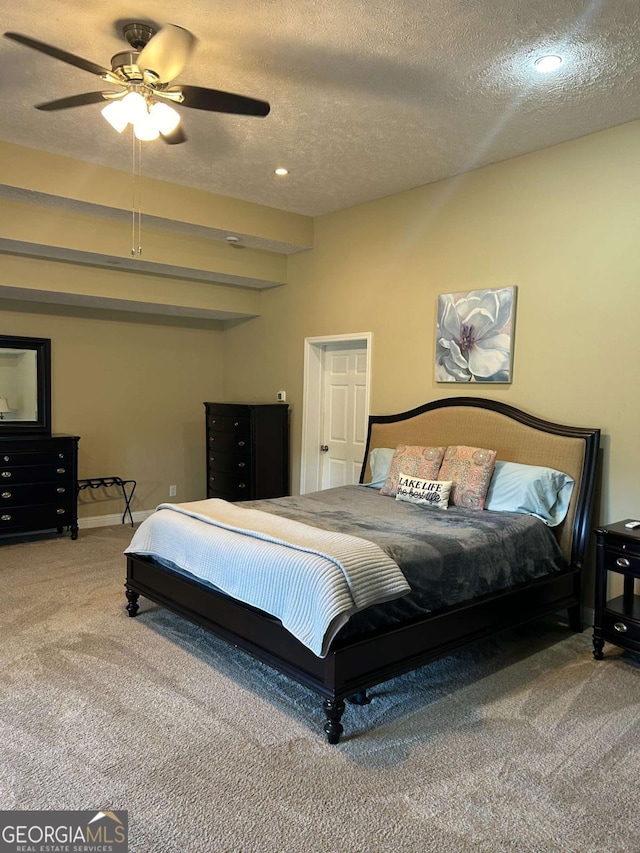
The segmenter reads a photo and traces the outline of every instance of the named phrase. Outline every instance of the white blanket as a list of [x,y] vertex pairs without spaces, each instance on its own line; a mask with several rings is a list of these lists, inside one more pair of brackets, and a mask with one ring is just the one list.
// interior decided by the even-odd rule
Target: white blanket
[[335,635],[353,613],[366,607],[405,595],[411,590],[398,565],[377,545],[364,539],[321,529],[282,517],[216,499],[180,504],[160,504],[155,513],[140,525],[125,553],[148,555],[171,563],[212,584],[228,595],[277,617],[296,638],[318,656],[324,657]]

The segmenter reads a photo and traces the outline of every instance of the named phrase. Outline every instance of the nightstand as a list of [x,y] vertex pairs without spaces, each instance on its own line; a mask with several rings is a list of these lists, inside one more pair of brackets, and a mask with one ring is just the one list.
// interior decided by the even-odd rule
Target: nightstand
[[[594,628],[593,636],[594,656],[597,660],[602,660],[605,641],[640,654],[640,592],[636,587],[636,580],[640,578],[640,528],[632,530],[625,527],[626,520],[597,529],[597,553]],[[622,576],[622,595],[610,597],[610,582],[616,575]]]

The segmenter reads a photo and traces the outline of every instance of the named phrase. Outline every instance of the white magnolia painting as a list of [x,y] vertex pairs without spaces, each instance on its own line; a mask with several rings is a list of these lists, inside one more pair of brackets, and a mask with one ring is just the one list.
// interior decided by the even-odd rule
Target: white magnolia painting
[[438,312],[436,336],[436,382],[511,382],[513,317],[515,300],[515,287],[442,294],[438,298]]

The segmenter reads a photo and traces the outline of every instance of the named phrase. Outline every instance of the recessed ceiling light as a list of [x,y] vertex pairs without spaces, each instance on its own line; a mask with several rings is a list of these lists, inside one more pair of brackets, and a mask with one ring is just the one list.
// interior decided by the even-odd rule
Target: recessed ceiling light
[[563,61],[562,56],[552,54],[550,55],[545,55],[540,57],[534,62],[534,66],[537,72],[542,73],[549,73],[559,68]]
[[283,167],[279,167],[274,170],[275,174],[281,176],[285,176],[289,174],[288,169],[287,169]]

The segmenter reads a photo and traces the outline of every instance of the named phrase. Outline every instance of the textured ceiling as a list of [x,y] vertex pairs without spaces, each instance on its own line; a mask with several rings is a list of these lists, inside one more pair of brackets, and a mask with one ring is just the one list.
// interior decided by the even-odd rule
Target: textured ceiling
[[[640,0],[317,0],[205,0],[108,2],[23,0],[3,6],[2,27],[44,41],[110,68],[110,56],[128,47],[120,32],[123,22],[175,23],[192,31],[200,41],[178,82],[226,90],[270,101],[271,113],[264,119],[181,110],[188,142],[172,147],[158,141],[143,145],[142,171],[146,175],[298,213],[318,215],[414,187],[640,118]],[[52,113],[36,111],[32,104],[107,87],[97,77],[5,39],[0,39],[0,140],[128,170],[131,162],[131,135],[120,136],[105,123],[98,104]],[[564,55],[565,63],[555,74],[541,75],[532,71],[535,58],[550,51]],[[277,178],[272,171],[282,164],[291,171],[287,178]]]

